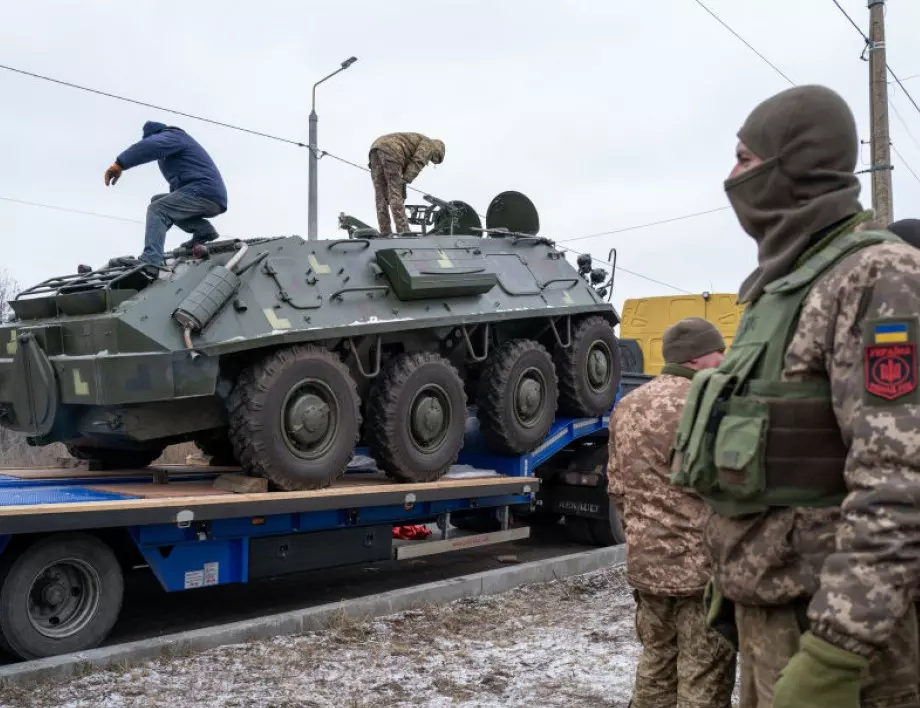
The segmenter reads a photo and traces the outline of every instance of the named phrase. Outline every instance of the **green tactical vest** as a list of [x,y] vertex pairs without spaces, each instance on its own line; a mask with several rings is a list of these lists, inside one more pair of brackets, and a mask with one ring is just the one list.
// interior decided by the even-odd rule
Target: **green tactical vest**
[[805,299],[820,276],[849,254],[873,244],[901,240],[892,234],[879,231],[851,232],[865,216],[859,215],[834,231],[801,258],[798,267],[791,273],[769,284],[760,298],[746,309],[733,341],[720,368],[701,371],[693,378],[670,458],[671,483],[695,489],[720,516],[739,516],[763,512],[772,507],[804,506],[816,507],[840,505],[847,493],[843,473],[847,453],[832,407],[830,384],[826,375],[805,381],[788,382],[781,379],[785,353],[794,334]]

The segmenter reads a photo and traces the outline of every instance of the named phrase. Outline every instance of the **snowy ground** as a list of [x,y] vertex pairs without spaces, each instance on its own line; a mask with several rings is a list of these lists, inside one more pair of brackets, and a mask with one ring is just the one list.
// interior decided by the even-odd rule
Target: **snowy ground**
[[79,679],[26,689],[10,687],[0,689],[1,706],[288,706],[540,706],[627,706],[639,649],[633,628],[634,602],[620,569],[610,569],[551,583],[520,588],[499,596],[462,600],[443,607],[431,607],[364,622],[343,618],[326,631],[225,647],[190,656],[167,658],[135,666],[94,672]]

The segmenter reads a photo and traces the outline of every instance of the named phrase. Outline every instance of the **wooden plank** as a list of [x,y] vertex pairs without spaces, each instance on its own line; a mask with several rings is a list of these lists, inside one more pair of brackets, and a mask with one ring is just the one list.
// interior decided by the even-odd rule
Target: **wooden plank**
[[[500,477],[448,480],[423,483],[400,483],[380,481],[375,484],[349,484],[347,478],[335,486],[317,490],[290,492],[267,492],[243,494],[190,494],[183,497],[183,504],[205,507],[211,505],[244,504],[256,502],[291,501],[315,499],[334,500],[338,497],[348,497],[359,493],[370,494],[396,494],[404,498],[414,493],[428,491],[448,491],[459,496],[475,491],[475,496],[484,496],[490,494],[490,489],[504,487],[511,483],[519,483],[532,486],[535,491],[540,482],[533,478]],[[152,509],[174,506],[176,497],[30,505],[26,506],[0,506],[0,518],[10,518],[20,516],[39,516],[45,514],[73,514],[99,512],[114,509],[134,510],[139,509]],[[175,488],[171,485],[147,485],[161,490]],[[99,485],[101,490],[113,490],[117,485]]]
[[215,496],[233,496],[232,492],[214,488],[210,482],[177,482],[166,485],[140,483],[136,484],[131,483],[102,485],[92,485],[84,488],[94,491],[106,492],[136,497],[142,499],[170,499],[190,497]]
[[180,465],[164,465],[140,469],[124,470],[92,470],[76,468],[0,468],[0,474],[22,480],[89,479],[123,478],[123,477],[152,478],[155,472],[161,471],[166,473],[169,477],[176,477],[207,474],[218,474],[228,472],[238,472],[240,468],[232,467],[212,467]]
[[264,478],[258,477],[247,476],[236,474],[223,474],[216,478],[213,483],[213,488],[240,494],[241,493],[268,492],[268,480]]

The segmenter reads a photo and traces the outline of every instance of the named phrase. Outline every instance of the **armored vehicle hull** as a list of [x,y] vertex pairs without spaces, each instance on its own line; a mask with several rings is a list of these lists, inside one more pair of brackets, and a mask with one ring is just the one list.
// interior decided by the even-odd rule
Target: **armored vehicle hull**
[[110,467],[140,467],[152,462],[168,444],[192,440],[219,464],[238,462],[248,473],[263,476],[284,490],[326,487],[343,473],[357,443],[365,443],[381,468],[398,481],[436,480],[454,463],[463,440],[468,405],[476,405],[481,428],[495,451],[518,455],[541,445],[556,414],[591,416],[607,412],[614,402],[620,376],[619,347],[612,331],[619,318],[610,304],[547,240],[527,233],[473,233],[310,241],[295,237],[219,242],[193,253],[175,251],[168,268],[152,273],[134,264],[52,279],[20,293],[11,304],[16,317],[0,329],[0,426],[25,433],[33,445],[65,442],[73,455]]

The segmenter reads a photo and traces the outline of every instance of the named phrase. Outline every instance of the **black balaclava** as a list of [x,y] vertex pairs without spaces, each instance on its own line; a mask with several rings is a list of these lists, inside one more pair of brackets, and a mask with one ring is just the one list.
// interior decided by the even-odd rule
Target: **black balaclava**
[[822,86],[802,86],[786,90],[764,101],[753,110],[738,133],[739,139],[764,163],[724,183],[726,192],[742,228],[758,243],[758,266],[740,286],[739,302],[750,302],[761,295],[766,285],[791,271],[796,261],[809,247],[815,234],[863,210],[859,200],[860,184],[854,172],[858,156],[858,139],[854,117],[846,102],[836,93]]
[[886,230],[896,235],[906,242],[916,247],[920,247],[920,220],[916,219],[902,219],[892,223],[887,226]]

